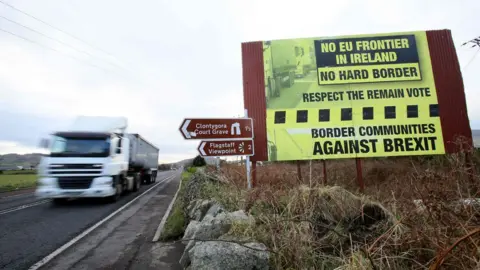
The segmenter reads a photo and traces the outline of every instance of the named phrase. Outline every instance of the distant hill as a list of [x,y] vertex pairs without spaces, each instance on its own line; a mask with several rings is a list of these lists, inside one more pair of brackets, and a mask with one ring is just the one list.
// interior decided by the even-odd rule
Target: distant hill
[[16,166],[23,166],[24,168],[28,168],[31,166],[36,166],[39,162],[42,155],[42,154],[37,153],[33,153],[31,154],[26,154],[22,155],[18,154],[10,154],[0,155],[0,169],[9,169],[16,168]]
[[480,130],[472,130],[472,136],[474,145],[476,148],[480,148]]

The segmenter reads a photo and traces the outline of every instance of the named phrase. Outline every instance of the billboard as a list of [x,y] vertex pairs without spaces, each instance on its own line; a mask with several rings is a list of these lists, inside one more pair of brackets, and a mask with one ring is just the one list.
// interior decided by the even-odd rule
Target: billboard
[[436,88],[426,31],[334,37],[293,39],[266,41],[262,42],[263,52],[263,63],[266,109],[266,132],[268,160],[291,160],[356,158],[445,154],[445,149]]

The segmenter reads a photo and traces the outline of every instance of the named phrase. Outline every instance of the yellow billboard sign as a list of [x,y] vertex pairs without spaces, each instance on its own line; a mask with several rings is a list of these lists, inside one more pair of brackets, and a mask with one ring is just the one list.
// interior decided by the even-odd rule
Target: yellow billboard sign
[[263,42],[264,50],[265,92],[267,103],[267,135],[270,160],[334,159],[341,158],[419,155],[445,154],[439,114],[438,103],[425,31],[404,33],[349,36],[334,38],[309,38],[267,41]]

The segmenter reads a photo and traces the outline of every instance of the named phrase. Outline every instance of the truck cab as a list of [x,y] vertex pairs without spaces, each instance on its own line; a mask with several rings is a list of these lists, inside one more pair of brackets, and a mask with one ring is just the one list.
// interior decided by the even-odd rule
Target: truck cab
[[49,154],[42,157],[38,169],[38,185],[36,191],[36,196],[44,198],[52,198],[55,203],[62,202],[69,198],[104,197],[116,201],[124,191],[137,191],[141,184],[141,176],[139,171],[129,171],[130,140],[124,132],[126,127],[126,119],[102,119],[109,123],[115,122],[117,125],[98,125],[98,118],[83,119],[68,131],[61,131],[53,133],[48,139],[43,141],[42,147],[49,149]]

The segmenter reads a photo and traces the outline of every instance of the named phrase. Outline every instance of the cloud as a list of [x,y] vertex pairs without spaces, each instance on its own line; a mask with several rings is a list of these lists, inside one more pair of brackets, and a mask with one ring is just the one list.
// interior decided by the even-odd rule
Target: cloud
[[[69,1],[51,0],[46,3],[34,1],[9,1],[14,5],[108,52],[102,52],[0,4],[0,11],[7,17],[87,52],[87,55],[0,19],[1,27],[88,63],[86,64],[4,33],[0,34],[0,140],[10,143],[0,145],[0,151],[17,151],[11,144],[16,143],[19,148],[36,146],[39,138],[55,130],[66,128],[76,115],[95,115],[124,116],[129,119],[129,131],[139,133],[160,147],[160,160],[167,160],[195,156],[198,142],[184,141],[177,129],[184,117],[231,117],[243,114],[241,47],[243,41],[415,30],[451,28],[457,45],[478,35],[475,18],[480,9],[480,3],[474,0],[457,3],[449,1],[382,1],[378,0],[358,1],[338,0],[333,2],[301,0],[294,3],[286,0],[245,1],[219,0],[143,1],[133,6],[130,1]],[[480,100],[475,91],[480,87],[480,79],[474,74],[480,67],[480,56],[463,71],[469,115],[473,127],[480,128],[480,110],[476,107]],[[458,55],[462,68],[473,58],[474,51],[458,46]]]
[[8,141],[0,141],[0,155],[12,153],[22,154],[39,153],[45,153],[45,151],[41,149],[33,147],[22,145],[16,142]]

